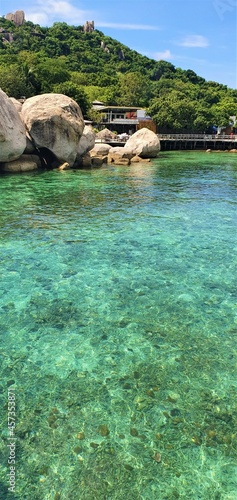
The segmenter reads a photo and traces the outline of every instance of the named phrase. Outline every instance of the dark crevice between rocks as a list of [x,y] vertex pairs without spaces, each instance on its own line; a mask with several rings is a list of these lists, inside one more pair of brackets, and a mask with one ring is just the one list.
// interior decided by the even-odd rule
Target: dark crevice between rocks
[[54,168],[57,168],[60,164],[59,160],[57,158],[49,149],[45,148],[37,148],[37,152],[41,161],[41,167],[44,169],[50,170]]

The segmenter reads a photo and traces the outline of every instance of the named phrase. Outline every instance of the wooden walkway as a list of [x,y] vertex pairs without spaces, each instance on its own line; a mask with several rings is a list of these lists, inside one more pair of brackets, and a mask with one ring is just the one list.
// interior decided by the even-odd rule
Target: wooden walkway
[[160,141],[161,146],[161,150],[193,149],[213,149],[220,150],[233,149],[237,148],[237,134],[224,135],[196,134],[157,134]]
[[[193,134],[157,134],[160,141],[161,150],[203,150],[209,149],[220,150],[224,150],[237,149],[237,134],[225,135]],[[125,140],[120,140],[116,138],[112,139],[110,137],[101,139],[96,138],[95,144],[101,144],[105,143],[114,146],[124,146],[126,142]]]

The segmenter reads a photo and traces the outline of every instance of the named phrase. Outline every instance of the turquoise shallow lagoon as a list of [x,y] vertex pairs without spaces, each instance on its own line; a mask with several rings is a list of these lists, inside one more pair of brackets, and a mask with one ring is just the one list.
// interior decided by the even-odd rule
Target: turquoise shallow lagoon
[[[1,499],[68,500],[171,500],[179,498],[187,500],[237,500],[237,226],[237,155],[227,153],[165,152],[152,162],[125,167],[107,166],[97,170],[31,173],[19,175],[2,175],[0,179],[0,213],[1,235],[0,250],[1,410]],[[7,390],[14,387],[16,398],[16,487],[14,493],[8,491],[9,432],[7,422]]]

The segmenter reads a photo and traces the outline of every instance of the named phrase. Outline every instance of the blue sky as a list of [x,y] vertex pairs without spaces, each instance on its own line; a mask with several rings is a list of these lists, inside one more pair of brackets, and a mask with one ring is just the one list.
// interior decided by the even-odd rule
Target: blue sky
[[232,88],[237,88],[237,0],[89,0],[30,0],[0,0],[0,16],[18,10],[24,10],[26,19],[44,26],[50,26],[55,22],[65,22],[70,25],[80,25],[89,20],[94,20],[97,29],[144,55],[158,60],[163,59],[183,69],[191,69],[206,79],[225,84]]

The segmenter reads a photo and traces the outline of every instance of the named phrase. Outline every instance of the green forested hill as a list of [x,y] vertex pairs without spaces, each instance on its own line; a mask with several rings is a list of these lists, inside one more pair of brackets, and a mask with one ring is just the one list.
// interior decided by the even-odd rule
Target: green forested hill
[[93,117],[91,102],[96,99],[110,105],[142,106],[146,108],[161,130],[168,131],[177,131],[202,132],[212,125],[224,126],[228,125],[230,116],[237,116],[237,91],[216,82],[208,82],[193,71],[174,67],[171,63],[149,59],[97,30],[85,34],[82,26],[70,26],[65,23],[55,23],[52,27],[46,28],[27,22],[18,27],[4,18],[0,18],[0,87],[10,96],[18,98],[23,95],[27,97],[46,92],[57,92],[67,94],[79,103],[85,117]]

